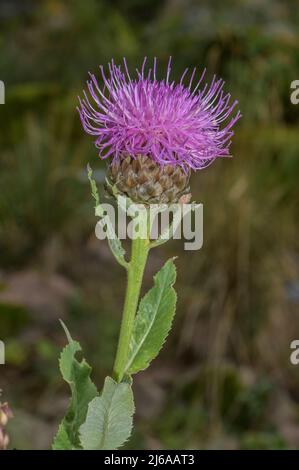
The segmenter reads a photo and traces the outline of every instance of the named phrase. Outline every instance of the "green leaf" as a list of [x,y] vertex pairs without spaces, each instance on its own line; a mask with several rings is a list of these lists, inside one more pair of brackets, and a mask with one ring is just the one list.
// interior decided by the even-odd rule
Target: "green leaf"
[[170,330],[175,312],[176,300],[176,294],[173,287],[176,277],[176,268],[171,258],[154,277],[154,285],[148,292],[141,301],[139,307],[135,320],[125,372],[128,374],[133,374],[148,367],[149,363],[157,356]]
[[52,447],[53,450],[75,450],[76,448],[72,442],[71,441],[68,434],[64,421],[59,425],[58,431],[54,439],[54,441]]
[[88,178],[90,182],[92,195],[95,200],[96,204],[95,209],[95,216],[102,218],[101,222],[106,229],[107,238],[109,246],[113,255],[120,265],[127,269],[129,265],[125,259],[125,252],[119,239],[117,236],[109,216],[105,211],[100,203],[99,195],[96,183],[92,176],[92,170],[89,163],[87,167],[88,174]]
[[92,195],[95,200],[96,205],[95,208],[100,204],[99,196],[97,187],[96,182],[93,178],[92,176],[93,172],[92,169],[88,163],[87,168],[88,178],[90,182],[91,189]]
[[125,259],[125,252],[119,239],[116,235],[113,227],[111,223],[110,219],[108,215],[106,215],[103,220],[105,220],[107,229],[107,233],[108,243],[111,250],[115,258],[119,263],[121,265],[127,269],[128,268],[128,264]]
[[130,384],[125,382],[117,383],[110,377],[106,377],[102,395],[93,399],[89,405],[85,423],[80,428],[80,440],[84,450],[113,450],[118,448],[124,444],[131,434],[134,409],[133,394]]
[[61,322],[67,336],[69,343],[62,351],[59,362],[60,370],[65,381],[69,384],[72,395],[69,407],[54,439],[53,450],[72,449],[80,448],[79,432],[79,428],[85,420],[89,402],[98,395],[97,390],[90,378],[91,369],[84,359],[80,363],[75,357],[76,353],[82,350],[80,344],[72,339],[65,325]]

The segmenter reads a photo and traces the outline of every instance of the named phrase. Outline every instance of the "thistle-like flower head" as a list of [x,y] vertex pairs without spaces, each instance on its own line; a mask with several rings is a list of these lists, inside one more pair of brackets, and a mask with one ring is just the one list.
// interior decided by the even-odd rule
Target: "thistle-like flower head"
[[95,144],[99,150],[101,158],[112,157],[114,162],[127,157],[136,158],[141,155],[149,157],[160,165],[178,165],[184,170],[205,168],[218,157],[230,156],[229,150],[234,124],[241,116],[239,111],[234,112],[238,101],[231,101],[231,96],[223,91],[224,82],[214,76],[211,82],[203,84],[205,70],[195,83],[196,68],[187,80],[188,68],[183,74],[179,83],[170,80],[171,68],[171,60],[169,60],[165,79],[158,80],[156,76],[156,58],[151,68],[146,69],[146,58],[139,72],[138,69],[135,77],[131,77],[125,59],[122,67],[117,65],[112,61],[109,65],[109,74],[106,75],[102,66],[100,67],[104,87],[100,87],[95,75],[91,74],[87,84],[89,95],[85,92],[78,108],[83,126],[86,132],[96,137]]

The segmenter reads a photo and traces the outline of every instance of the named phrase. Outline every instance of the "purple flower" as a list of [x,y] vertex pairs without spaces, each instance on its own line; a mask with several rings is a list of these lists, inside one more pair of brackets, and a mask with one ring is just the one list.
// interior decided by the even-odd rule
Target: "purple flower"
[[84,99],[80,100],[78,109],[83,126],[86,132],[96,137],[95,144],[100,151],[101,158],[120,159],[127,155],[134,157],[141,154],[149,156],[160,165],[169,164],[178,165],[185,169],[190,168],[197,170],[207,167],[215,158],[228,156],[234,124],[241,116],[239,110],[231,116],[238,101],[231,102],[231,96],[223,91],[224,82],[214,76],[210,84],[206,84],[200,88],[205,72],[202,73],[197,83],[193,86],[196,70],[194,69],[186,86],[185,81],[188,69],[183,74],[179,83],[170,80],[171,58],[168,64],[166,78],[162,80],[156,79],[156,58],[152,66],[146,73],[145,67],[146,61],[145,57],[141,70],[137,70],[136,78],[131,78],[124,58],[124,71],[112,61],[109,65],[109,76],[106,76],[102,66],[100,67],[104,85],[101,89],[95,76],[91,74],[87,85],[90,98],[84,90]]

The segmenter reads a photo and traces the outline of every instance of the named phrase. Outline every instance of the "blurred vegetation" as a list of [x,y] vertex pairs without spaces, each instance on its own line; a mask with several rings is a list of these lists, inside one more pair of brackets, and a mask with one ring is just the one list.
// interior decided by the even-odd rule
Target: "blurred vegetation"
[[48,448],[54,431],[66,407],[68,394],[58,374],[57,357],[65,339],[57,318],[63,317],[74,337],[79,337],[89,362],[95,365],[94,380],[99,386],[112,367],[123,300],[124,276],[112,259],[105,243],[95,239],[93,210],[85,170],[87,162],[97,169],[100,182],[104,169],[90,138],[83,134],[75,108],[89,71],[95,71],[113,57],[117,62],[125,55],[131,68],[139,65],[144,56],[158,57],[161,76],[169,56],[173,56],[174,76],[179,77],[186,66],[207,67],[210,76],[216,73],[224,78],[233,96],[238,98],[243,117],[237,128],[232,150],[235,158],[219,160],[207,170],[192,176],[193,197],[204,204],[204,245],[201,251],[192,253],[183,250],[183,243],[175,241],[153,252],[146,276],[147,287],[165,258],[179,253],[177,290],[179,299],[175,329],[159,359],[135,380],[137,411],[135,434],[129,445],[133,448],[219,448],[263,449],[299,447],[299,369],[289,363],[290,342],[299,336],[299,250],[298,233],[299,185],[299,107],[290,103],[290,83],[299,77],[299,15],[296,1],[172,0],[71,0],[2,0],[0,6],[0,78],[6,84],[6,104],[0,107],[0,338],[6,342],[7,364],[1,367],[0,385],[16,416],[10,423],[12,446],[19,448]]

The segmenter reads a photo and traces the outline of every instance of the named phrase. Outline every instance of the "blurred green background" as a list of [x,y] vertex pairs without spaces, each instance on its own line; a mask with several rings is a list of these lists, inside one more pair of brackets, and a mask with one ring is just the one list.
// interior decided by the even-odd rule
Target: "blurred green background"
[[145,289],[150,286],[152,275],[168,257],[178,255],[178,308],[174,328],[161,354],[148,370],[138,375],[134,384],[137,409],[135,431],[128,447],[136,449],[191,448],[265,449],[299,448],[299,368],[290,364],[290,341],[299,338],[299,243],[298,231],[299,187],[299,107],[290,103],[290,83],[299,78],[299,17],[297,1],[253,0],[234,1],[164,0],[71,0],[0,0],[0,78],[6,84],[6,104],[0,107],[0,338],[6,342],[6,366],[0,366],[0,386],[15,415],[9,427],[12,448],[48,448],[57,426],[67,407],[69,392],[59,375],[57,357],[66,340],[58,319],[63,318],[75,338],[80,340],[87,359],[94,367],[93,379],[99,387],[111,369],[116,348],[124,291],[124,273],[114,262],[106,243],[95,238],[93,207],[85,170],[88,161],[102,180],[105,169],[89,136],[84,135],[75,109],[89,70],[97,73],[99,64],[126,56],[130,67],[139,66],[144,56],[158,57],[162,76],[169,56],[173,55],[173,76],[178,78],[186,66],[207,67],[209,77],[216,73],[225,79],[228,91],[239,100],[243,118],[238,124],[232,148],[233,160],[219,159],[208,169],[193,175],[192,188],[194,199],[204,204],[204,247],[198,252],[183,251],[183,242],[175,241],[153,251],[145,277]]

